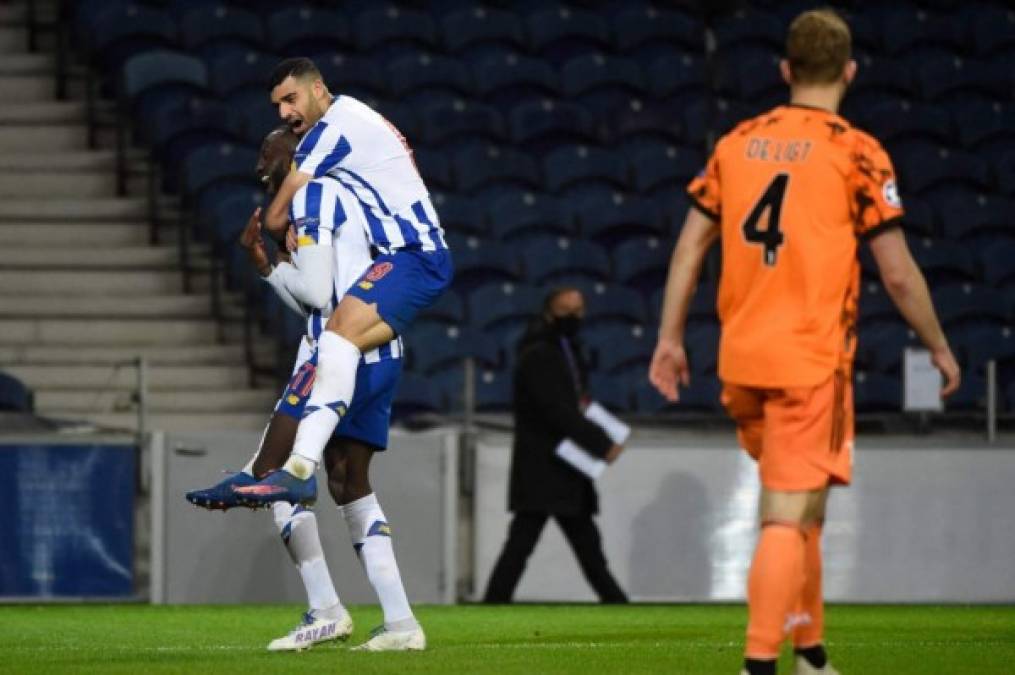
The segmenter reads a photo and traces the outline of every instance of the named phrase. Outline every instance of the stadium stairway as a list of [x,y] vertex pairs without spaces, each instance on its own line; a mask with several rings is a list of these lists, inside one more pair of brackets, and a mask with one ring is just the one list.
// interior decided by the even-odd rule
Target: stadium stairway
[[278,392],[275,388],[250,388],[242,345],[239,302],[225,294],[226,322],[216,321],[211,310],[209,274],[198,272],[193,293],[184,295],[173,232],[163,232],[158,246],[150,245],[143,172],[145,163],[141,154],[131,154],[132,187],[127,198],[115,196],[115,161],[111,129],[101,130],[97,149],[88,149],[83,87],[75,82],[68,101],[55,100],[55,58],[47,49],[28,53],[24,3],[0,4],[0,249],[0,368],[20,379],[35,392],[36,411],[40,416],[86,421],[102,427],[136,428],[136,358],[147,359],[149,427],[176,431],[261,428]]

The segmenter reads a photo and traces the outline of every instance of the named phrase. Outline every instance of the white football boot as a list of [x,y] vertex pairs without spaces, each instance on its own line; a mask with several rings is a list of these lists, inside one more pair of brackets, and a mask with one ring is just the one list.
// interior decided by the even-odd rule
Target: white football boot
[[406,631],[390,631],[381,626],[371,631],[371,637],[365,642],[351,649],[355,651],[368,651],[372,652],[395,651],[421,651],[426,649],[426,637],[421,627]]
[[298,651],[308,649],[319,643],[336,640],[346,640],[353,631],[353,622],[351,617],[344,609],[340,617],[334,618],[320,617],[312,610],[305,613],[301,622],[285,636],[274,640],[268,645],[268,651]]
[[795,675],[839,675],[838,671],[832,667],[830,663],[826,662],[825,666],[821,668],[817,668],[813,666],[802,656],[796,656],[795,661],[795,666],[794,671]]

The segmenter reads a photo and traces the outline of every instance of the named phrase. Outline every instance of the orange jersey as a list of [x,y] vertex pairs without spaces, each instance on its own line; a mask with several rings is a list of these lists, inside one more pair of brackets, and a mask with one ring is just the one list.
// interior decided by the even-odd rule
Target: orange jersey
[[722,325],[718,376],[727,383],[766,388],[816,386],[826,381],[837,367],[852,360],[855,341],[856,304],[859,285],[857,237],[869,236],[901,222],[902,211],[891,161],[876,139],[856,129],[836,114],[816,108],[788,105],[743,122],[719,141],[703,172],[689,184],[688,193],[694,206],[721,223],[722,267],[717,311]]

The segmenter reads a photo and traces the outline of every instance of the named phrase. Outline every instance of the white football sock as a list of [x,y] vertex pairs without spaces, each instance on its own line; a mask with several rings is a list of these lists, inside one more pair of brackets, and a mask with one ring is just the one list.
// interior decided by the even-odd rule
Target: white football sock
[[299,570],[308,598],[308,604],[311,610],[324,610],[341,606],[326,563],[320,541],[316,517],[313,512],[286,502],[277,502],[272,505],[273,515],[285,546],[293,562]]
[[351,539],[363,565],[370,583],[374,589],[382,608],[385,628],[394,631],[405,631],[417,628],[418,624],[412,612],[403,586],[393,550],[390,529],[375,495],[371,494],[339,508],[345,518]]
[[318,363],[313,387],[304,414],[300,422],[294,443],[292,455],[285,465],[286,470],[302,479],[306,479],[320,463],[326,445],[353,398],[357,371],[361,355],[359,349],[351,342],[331,331],[324,331],[318,342]]
[[258,450],[255,454],[242,469],[241,472],[249,475],[255,478],[253,470],[254,465],[259,455],[260,450],[263,446],[266,435],[267,435],[270,424],[270,421],[269,424],[265,426],[258,444]]

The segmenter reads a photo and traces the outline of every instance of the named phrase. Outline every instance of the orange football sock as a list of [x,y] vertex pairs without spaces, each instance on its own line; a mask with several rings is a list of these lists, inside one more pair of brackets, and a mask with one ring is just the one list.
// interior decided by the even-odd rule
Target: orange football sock
[[822,644],[824,621],[823,610],[821,545],[822,523],[818,523],[809,527],[805,532],[805,581],[797,608],[797,612],[801,620],[793,630],[793,643],[796,648],[804,648]]
[[794,524],[771,522],[763,525],[757,545],[748,580],[748,602],[749,616],[745,654],[750,659],[774,659],[778,657],[781,644],[792,626],[794,611],[800,599],[804,580],[805,541],[802,531]]

